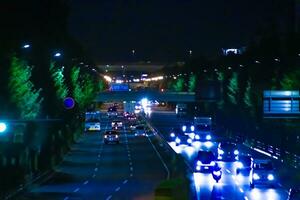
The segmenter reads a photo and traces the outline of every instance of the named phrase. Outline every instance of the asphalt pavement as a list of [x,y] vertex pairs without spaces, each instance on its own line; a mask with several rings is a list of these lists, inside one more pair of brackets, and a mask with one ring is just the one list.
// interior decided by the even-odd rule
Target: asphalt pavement
[[86,133],[72,148],[70,152],[65,156],[63,161],[60,165],[56,167],[55,172],[42,184],[33,186],[26,192],[16,198],[21,200],[25,199],[36,200],[93,200],[125,200],[154,199],[154,190],[160,181],[167,179],[167,171],[154,147],[151,143],[151,138],[147,137],[136,137],[130,132],[126,130],[127,126],[121,131],[120,144],[103,144],[103,132],[111,128],[111,119],[103,118],[101,125],[101,132]]
[[[210,174],[198,173],[193,173],[194,183],[194,188],[196,191],[197,199],[205,200],[209,199],[248,200],[286,200],[288,195],[287,190],[282,184],[285,180],[279,178],[278,183],[275,188],[270,188],[262,186],[258,186],[253,189],[250,189],[249,182],[249,176],[245,175],[236,175],[235,171],[236,169],[236,162],[229,162],[217,161],[222,168],[223,175],[219,183],[215,182]],[[177,118],[174,112],[166,111],[156,111],[150,114],[149,120],[153,127],[157,129],[161,133],[166,136],[168,135],[171,129],[176,126],[179,126],[187,120],[181,118]],[[178,153],[184,157],[187,165],[191,167],[193,166],[194,159],[199,149],[200,150],[209,150],[216,151],[218,143],[213,141],[211,142],[195,142],[190,146],[182,145],[176,146],[174,142],[169,142],[170,146]],[[248,148],[241,144],[239,146],[240,154],[251,154],[256,159],[262,159],[269,158],[264,155]]]

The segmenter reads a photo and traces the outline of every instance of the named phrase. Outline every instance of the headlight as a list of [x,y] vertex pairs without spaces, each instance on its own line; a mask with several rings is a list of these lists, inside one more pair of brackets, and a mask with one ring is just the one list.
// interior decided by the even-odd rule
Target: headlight
[[239,153],[238,149],[237,151],[236,149],[234,152],[235,155],[238,155]]
[[274,176],[271,174],[270,173],[267,177],[267,178],[269,181],[273,181],[274,180]]
[[118,135],[115,135],[115,138],[118,138]]
[[213,171],[213,174],[216,176],[220,176],[221,175],[221,171]]
[[243,168],[243,164],[241,162],[237,162],[237,168]]
[[202,162],[198,160],[197,162],[197,166],[201,165],[202,163]]
[[182,141],[178,138],[176,138],[175,142],[178,143],[180,143]]
[[216,163],[214,161],[210,161],[212,162],[209,164],[214,166]]
[[192,139],[189,138],[187,141],[188,143],[192,143]]
[[223,153],[225,152],[221,149],[218,149],[218,153],[221,155],[225,154]]
[[104,138],[107,138],[107,135],[104,135]]
[[175,134],[173,133],[170,134],[171,137],[175,137]]
[[256,180],[257,180],[261,178],[257,175],[259,174],[254,173],[253,175],[253,179]]
[[199,171],[200,171],[201,167],[200,166],[196,166],[196,170]]
[[199,135],[195,135],[195,139],[198,140],[200,139],[200,136]]
[[195,128],[192,124],[191,129],[192,132],[193,130],[194,132]]
[[211,140],[211,135],[207,135],[206,138],[206,140]]
[[185,132],[187,127],[186,126],[182,126],[182,131],[184,131]]

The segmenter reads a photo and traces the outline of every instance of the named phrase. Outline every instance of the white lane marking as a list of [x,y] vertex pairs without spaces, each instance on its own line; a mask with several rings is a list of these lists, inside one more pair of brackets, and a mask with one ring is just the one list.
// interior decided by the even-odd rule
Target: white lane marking
[[69,198],[70,197],[65,197],[64,200],[68,200]]
[[93,178],[97,177],[96,176],[96,174],[93,174]]
[[112,195],[111,195],[107,197],[106,200],[110,200],[112,197]]
[[130,176],[131,177],[134,175],[131,173]]
[[90,182],[88,180],[83,183],[85,185],[86,185]]
[[133,171],[133,167],[130,167],[130,170]]
[[166,164],[159,153],[156,148],[153,144],[149,137],[147,137],[148,140],[152,146],[156,153],[163,165],[167,172],[167,180],[171,179],[170,178],[170,172]]
[[132,162],[129,162],[129,165],[132,165]]
[[100,158],[100,154],[99,153],[98,158]]
[[241,188],[239,188],[240,192],[243,193],[244,193],[243,189]]
[[114,190],[117,192],[120,190],[120,187],[119,187]]
[[76,188],[73,192],[75,193],[79,191],[80,189],[81,188]]
[[124,183],[122,184],[126,184],[128,181],[128,180],[126,180],[122,182]]
[[246,196],[243,198],[246,200],[248,200],[248,197]]
[[128,157],[131,157],[130,153],[128,153]]
[[229,173],[231,173],[231,171],[227,169],[225,170]]
[[95,168],[94,171],[98,171],[98,168]]

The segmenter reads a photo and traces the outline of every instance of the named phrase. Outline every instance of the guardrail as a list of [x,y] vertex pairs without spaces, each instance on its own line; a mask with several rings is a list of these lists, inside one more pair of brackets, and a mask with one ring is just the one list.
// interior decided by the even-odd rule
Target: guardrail
[[[288,151],[284,151],[279,148],[265,143],[254,139],[246,139],[243,144],[252,149],[265,155],[275,159],[292,166],[292,167],[296,168],[300,168],[300,156],[289,152]],[[235,140],[238,141],[241,139],[237,136],[236,138],[235,136]]]

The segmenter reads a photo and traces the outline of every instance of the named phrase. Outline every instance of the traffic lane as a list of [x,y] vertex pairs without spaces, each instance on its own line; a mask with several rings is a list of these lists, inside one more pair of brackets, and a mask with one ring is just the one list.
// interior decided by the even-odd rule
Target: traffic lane
[[[61,164],[55,168],[55,172],[52,174],[50,179],[38,186],[34,186],[27,192],[20,197],[20,199],[46,199],[63,199],[67,196],[72,195],[78,192],[77,189],[79,185],[81,185],[90,174],[97,160],[97,154],[99,150],[100,146],[99,139],[99,132],[95,133],[84,136],[77,144],[74,144],[72,148],[68,154],[64,158]],[[81,199],[80,195],[76,195],[77,197]]]
[[[153,199],[155,187],[159,184],[160,181],[166,179],[166,172],[160,160],[147,137],[136,137],[130,132],[126,131],[127,125],[121,133],[120,137],[122,140],[119,145],[104,145],[103,152],[101,156],[102,160],[99,164],[99,172],[103,172],[100,174],[96,174],[95,179],[89,182],[90,187],[83,188],[82,191],[87,198],[93,199],[96,197],[102,199]],[[91,195],[91,192],[97,188],[98,192]],[[117,156],[122,154],[121,150],[127,156]],[[104,122],[109,125],[111,120]]]
[[[235,176],[235,172],[236,166],[235,162],[229,162],[222,165],[223,162],[219,162],[223,167],[223,174],[225,170],[225,172],[229,173],[234,180],[235,185],[239,186],[239,190],[246,194],[247,198],[252,198],[253,194],[260,193],[261,197],[270,196],[276,198],[286,199],[286,190],[280,187],[280,186],[274,189],[264,188],[262,187],[255,190],[251,190],[249,186],[249,180],[248,176],[244,177],[242,180],[234,178]],[[167,134],[171,128],[169,124],[177,124],[175,125],[181,124],[183,120],[179,118],[179,119],[172,113],[159,113],[157,112],[152,114],[150,120],[153,126],[164,134]],[[193,167],[193,161],[196,156],[196,154],[199,149],[203,149],[204,146],[207,151],[209,149],[205,143],[201,143],[195,142],[192,147],[187,146],[183,145],[177,146],[173,143],[169,143],[174,150],[178,153],[181,153],[188,163]],[[257,154],[257,152],[253,152],[252,150],[241,145],[239,149],[240,149],[241,153],[250,154],[254,154],[256,159],[265,157],[261,154]],[[213,145],[209,145],[212,151],[216,152],[217,143],[210,143]],[[223,177],[221,178],[226,180],[228,179]],[[237,181],[240,180],[241,182]]]
[[119,200],[128,199],[154,199],[154,191],[156,187],[161,181],[166,179],[167,176],[166,171],[159,158],[152,146],[147,137],[136,137],[130,132],[127,133],[130,149],[130,153],[131,157],[130,162],[131,170],[130,178],[126,184],[123,184],[119,192],[113,195],[113,199],[121,199]]

